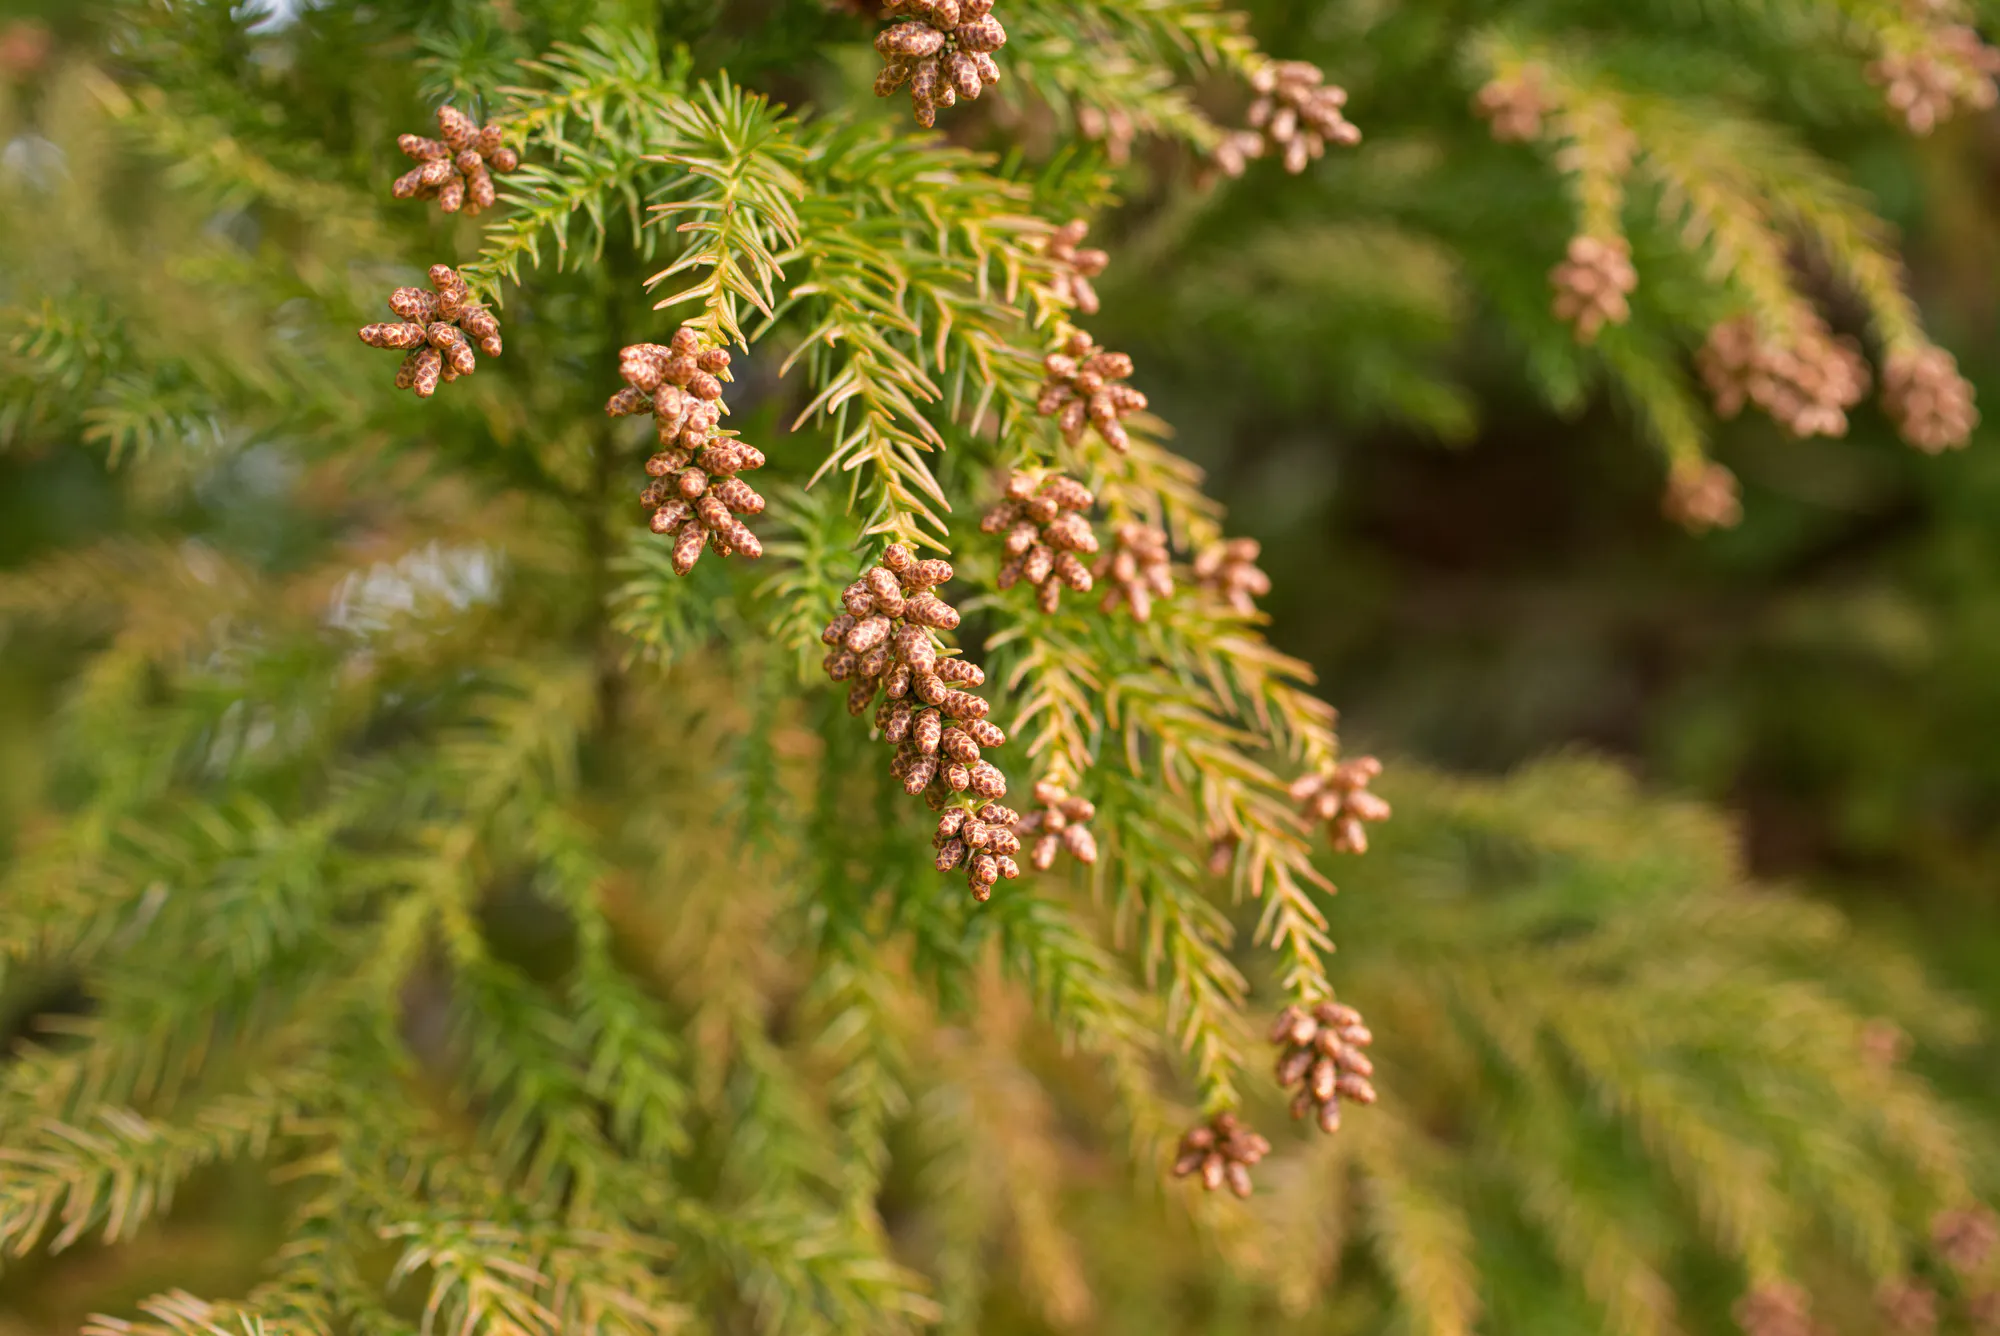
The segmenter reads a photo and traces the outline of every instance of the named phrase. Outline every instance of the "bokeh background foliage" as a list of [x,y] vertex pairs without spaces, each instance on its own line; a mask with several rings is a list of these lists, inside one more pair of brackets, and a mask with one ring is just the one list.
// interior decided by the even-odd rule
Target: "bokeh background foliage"
[[[1686,246],[1684,197],[1779,228],[1776,275],[1876,352],[1911,313],[1855,275],[1896,247],[1927,329],[1985,389],[2000,388],[2000,120],[1968,113],[1913,141],[1863,76],[1871,41],[1906,21],[1898,5],[1600,0],[1253,3],[1247,32],[1345,83],[1367,140],[1292,178],[1267,161],[1218,184],[1200,156],[1241,113],[1244,43],[1203,4],[1005,6],[1011,102],[958,110],[949,133],[1002,156],[943,185],[900,117],[867,99],[869,21],[815,0],[736,5],[570,0],[305,7],[99,1],[10,6],[3,50],[0,194],[0,1020],[20,1046],[0,1077],[0,1322],[19,1332],[72,1330],[94,1312],[182,1331],[242,1330],[241,1296],[276,1329],[412,1330],[430,1298],[478,1330],[961,1331],[1725,1332],[1747,1287],[1800,1281],[1832,1331],[1883,1332],[1877,1289],[1912,1280],[1942,1291],[1945,1330],[1968,1330],[1996,1277],[1945,1266],[1927,1240],[1934,1214],[1989,1194],[2000,1087],[2000,891],[1996,891],[2000,467],[1990,442],[1929,458],[1865,404],[1844,437],[1789,440],[1758,415],[1714,425],[1687,367],[1708,325],[1774,293]],[[619,344],[668,328],[641,285],[677,245],[622,183],[679,97],[726,69],[736,85],[854,117],[886,200],[1097,217],[1113,257],[1096,320],[1273,574],[1271,638],[1317,667],[1350,751],[1379,750],[1396,814],[1365,859],[1329,860],[1335,982],[1377,1030],[1383,1102],[1330,1138],[1285,1136],[1244,1209],[1161,1189],[1158,1158],[1206,1090],[1164,1025],[1166,984],[1245,974],[1250,1020],[1201,1038],[1242,1058],[1246,1114],[1283,1126],[1254,1019],[1281,999],[1249,905],[1201,877],[1208,832],[1106,793],[1108,845],[1198,891],[1167,914],[1086,879],[1009,883],[983,911],[931,870],[871,746],[802,662],[801,625],[849,576],[873,493],[849,516],[843,478],[782,495],[769,568],[668,575],[622,490],[638,455],[596,416]],[[1528,145],[1495,145],[1470,103],[1496,69],[1531,55],[1642,128],[1642,164],[1610,206],[1641,271],[1632,320],[1583,349],[1548,311],[1548,269],[1609,188]],[[565,225],[511,234],[388,200],[394,138],[445,96],[493,111],[521,83],[618,108],[516,216]],[[389,368],[349,333],[423,263],[537,240],[505,298],[508,354],[427,405],[388,392]],[[781,361],[783,332],[738,366],[735,422],[797,483],[829,448]],[[1659,518],[1665,463],[1713,453],[1743,479],[1744,524],[1697,540]],[[973,580],[990,576],[965,531],[1011,444],[955,429],[936,465]],[[1160,940],[1216,944],[1209,966],[1164,959]],[[969,620],[968,645],[1012,615],[1000,602]],[[1758,192],[1792,182],[1792,217]]]

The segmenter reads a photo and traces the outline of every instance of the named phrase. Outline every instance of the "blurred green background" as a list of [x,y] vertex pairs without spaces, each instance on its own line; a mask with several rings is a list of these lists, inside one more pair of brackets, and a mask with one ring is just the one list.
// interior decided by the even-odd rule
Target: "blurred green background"
[[[1839,905],[1870,933],[1910,947],[1942,981],[2000,1024],[2000,425],[1981,427],[1969,449],[1931,458],[1906,448],[1872,404],[1858,408],[1845,438],[1789,440],[1760,415],[1719,426],[1714,451],[1744,482],[1741,527],[1695,538],[1660,518],[1663,465],[1618,397],[1585,381],[1559,412],[1522,369],[1536,354],[1517,326],[1569,234],[1560,209],[1516,211],[1513,254],[1458,262],[1490,222],[1486,207],[1532,170],[1526,149],[1454,171],[1440,119],[1457,113],[1463,140],[1484,140],[1448,79],[1450,39],[1495,7],[1425,0],[1400,5],[1263,0],[1247,7],[1266,47],[1321,64],[1350,86],[1363,147],[1292,179],[1263,163],[1238,187],[1198,192],[1169,150],[1142,142],[1126,172],[1127,201],[1092,228],[1113,255],[1094,332],[1138,361],[1136,380],[1229,509],[1232,529],[1263,541],[1272,640],[1315,665],[1349,749],[1492,775],[1572,747],[1623,759],[1654,792],[1711,801],[1741,826],[1754,873]],[[1952,350],[2000,421],[2000,113],[1963,116],[1919,141],[1878,117],[1813,101],[1812,70],[1798,72],[1800,135],[1848,171],[1897,230],[1932,336]],[[176,1222],[121,1248],[9,1263],[0,1276],[0,1333],[56,1331],[165,1287],[228,1292],[268,1242],[277,1216],[254,1168],[209,1174],[182,1200]],[[20,567],[100,526],[119,484],[100,450],[0,450],[0,566]],[[789,99],[831,101],[865,38],[840,14],[775,23],[772,6],[687,6],[662,25],[712,22],[718,44],[771,23],[741,77]],[[496,6],[436,2],[393,26],[434,32],[437,44],[374,43],[365,13],[344,33],[371,74],[419,108],[419,55],[522,40]],[[40,782],[34,729],[65,645],[0,640],[0,811]],[[79,53],[102,58],[109,3],[0,4],[0,65],[21,89]],[[2000,1117],[2000,1050],[1989,1037],[1965,1052],[1921,1059],[1942,1088],[1988,1117]],[[1623,0],[1573,5],[1580,28],[1621,21]],[[305,121],[340,127],[342,89],[326,89],[326,105],[290,108]],[[974,143],[1002,141],[1006,127],[968,116],[953,131]],[[1415,187],[1428,155],[1445,154],[1444,186]],[[32,143],[5,146],[15,179],[32,168]],[[1837,329],[1858,320],[1825,288]],[[282,49],[284,23],[258,38]],[[842,43],[828,64],[806,53]]]

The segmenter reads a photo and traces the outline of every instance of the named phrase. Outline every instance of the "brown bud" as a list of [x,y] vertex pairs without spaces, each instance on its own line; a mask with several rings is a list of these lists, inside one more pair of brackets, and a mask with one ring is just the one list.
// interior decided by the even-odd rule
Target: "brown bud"
[[849,649],[858,653],[866,651],[885,642],[890,634],[891,624],[887,617],[877,614],[862,619],[848,632],[844,642]]
[[359,332],[359,337],[362,342],[376,348],[406,350],[422,346],[426,341],[426,326],[415,323],[378,323],[363,327]]
[[937,661],[935,669],[936,675],[945,682],[962,686],[978,687],[984,684],[985,675],[979,667],[961,658],[945,658]]
[[677,536],[671,557],[673,568],[678,575],[687,575],[699,559],[705,539],[705,533],[697,522],[689,521],[682,528]]

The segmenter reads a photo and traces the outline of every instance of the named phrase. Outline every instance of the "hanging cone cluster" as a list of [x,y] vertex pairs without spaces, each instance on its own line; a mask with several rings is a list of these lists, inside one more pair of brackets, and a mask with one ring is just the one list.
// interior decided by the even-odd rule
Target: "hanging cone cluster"
[[960,614],[932,591],[953,577],[951,564],[940,559],[917,559],[907,547],[893,543],[884,548],[883,560],[842,592],[843,611],[824,628],[821,639],[830,649],[823,666],[832,680],[851,683],[847,705],[851,714],[863,714],[879,693],[887,695],[874,719],[885,740],[898,748],[890,769],[911,796],[921,794],[934,809],[947,809],[938,829],[938,869],[945,872],[964,864],[976,899],[985,900],[996,880],[1020,875],[1013,856],[1021,847],[1012,827],[1019,816],[999,804],[1008,790],[1005,774],[982,756],[982,749],[1003,745],[1006,735],[987,719],[989,704],[970,690],[984,684],[983,671],[963,659],[941,655],[931,633],[958,627]]
[[1942,1211],[1933,1221],[1932,1240],[1939,1254],[1952,1269],[1965,1276],[1972,1276],[1984,1269],[2000,1249],[2000,1220],[1985,1206],[1973,1206]]
[[1886,1332],[1893,1336],[1934,1336],[1938,1326],[1938,1297],[1935,1291],[1924,1285],[1910,1280],[1899,1280],[1885,1284],[1877,1294],[1876,1305]]
[[502,130],[496,125],[480,126],[447,104],[437,109],[441,140],[406,133],[398,137],[398,148],[420,164],[394,182],[391,193],[398,199],[436,199],[442,212],[451,213],[463,209],[468,217],[494,205],[496,193],[491,174],[510,172],[520,164],[517,152],[503,143]]
[[885,62],[875,81],[876,96],[888,98],[907,83],[918,122],[926,128],[934,127],[937,108],[953,106],[958,98],[976,99],[985,88],[1000,81],[1000,70],[992,55],[1006,43],[1006,33],[992,12],[994,0],[888,0],[883,13],[899,20],[877,35],[875,46]]
[[1268,594],[1272,586],[1269,577],[1255,563],[1262,549],[1255,539],[1236,538],[1210,545],[1198,555],[1193,565],[1195,582],[1242,615],[1249,616],[1257,611],[1255,599]]
[[1904,441],[1930,454],[1966,445],[1979,421],[1972,385],[1958,371],[1955,358],[1943,348],[1929,346],[1892,352],[1883,367],[1883,403]]
[[938,851],[936,866],[941,873],[965,866],[968,884],[978,902],[986,901],[996,880],[1017,878],[1020,871],[1014,856],[1022,848],[1016,829],[1020,814],[998,802],[988,802],[975,809],[952,806],[941,813],[932,842]]
[[1737,1324],[1747,1336],[1823,1336],[1823,1330],[1812,1320],[1808,1297],[1800,1287],[1782,1282],[1768,1282],[1755,1288],[1738,1301],[1733,1312]]
[[1095,817],[1095,807],[1087,799],[1071,795],[1064,786],[1052,780],[1037,781],[1032,790],[1036,808],[1025,815],[1014,827],[1018,835],[1035,837],[1029,860],[1035,871],[1046,871],[1051,867],[1059,851],[1066,849],[1078,862],[1088,865],[1096,862],[1097,849],[1094,837],[1086,824]]
[[1179,1145],[1173,1171],[1175,1177],[1185,1177],[1198,1172],[1203,1188],[1212,1192],[1225,1184],[1239,1197],[1248,1198],[1253,1190],[1248,1170],[1270,1152],[1270,1143],[1245,1124],[1233,1113],[1225,1112],[1217,1115],[1208,1124],[1194,1128],[1184,1135]]
[[1104,612],[1113,612],[1122,604],[1129,606],[1135,619],[1141,622],[1149,621],[1154,599],[1172,597],[1173,591],[1168,535],[1161,529],[1130,522],[1117,529],[1115,549],[1101,558],[1095,570],[1097,578],[1111,583],[1100,605]]
[[1733,527],[1741,521],[1742,513],[1736,477],[1728,468],[1712,462],[1701,461],[1683,465],[1678,464],[1671,470],[1661,509],[1668,519],[1693,532]]
[[1494,140],[1501,143],[1534,141],[1542,137],[1544,118],[1556,109],[1557,103],[1543,84],[1541,71],[1528,66],[1512,76],[1492,79],[1478,91],[1474,104],[1476,114],[1487,121]]
[[399,286],[390,296],[389,305],[401,321],[368,325],[357,331],[361,341],[373,347],[408,351],[396,378],[396,388],[412,390],[420,399],[432,396],[440,383],[473,374],[477,364],[473,344],[490,357],[501,355],[502,343],[498,320],[474,299],[465,280],[451,267],[439,263],[428,270],[432,289]]
[[1637,274],[1630,258],[1629,244],[1621,237],[1585,236],[1572,237],[1563,260],[1551,269],[1550,281],[1554,291],[1552,310],[1557,318],[1573,325],[1577,339],[1586,344],[1593,342],[1605,324],[1624,324],[1630,317],[1629,295],[1637,288]]
[[1365,824],[1386,821],[1392,813],[1388,803],[1369,789],[1368,784],[1382,772],[1381,762],[1371,755],[1340,763],[1328,771],[1303,775],[1290,786],[1289,795],[1300,804],[1301,815],[1310,821],[1327,821],[1332,835],[1332,847],[1336,852],[1364,854],[1368,846]]
[[722,386],[731,358],[724,348],[703,346],[697,330],[685,326],[677,330],[670,345],[636,344],[620,350],[620,374],[627,384],[608,400],[605,411],[612,417],[652,414],[659,450],[645,464],[652,479],[639,498],[651,512],[650,526],[655,533],[675,535],[671,562],[676,574],[688,575],[707,546],[723,557],[739,553],[752,559],[762,556],[761,542],[738,516],[761,514],[766,500],[736,474],[758,468],[765,462],[762,451],[719,432]]
[[1993,108],[2000,96],[1995,80],[2000,74],[2000,51],[1986,44],[1975,30],[1962,24],[1943,24],[1929,31],[1930,45],[1915,50],[1890,52],[1868,66],[1868,79],[1883,89],[1885,102],[1915,135],[1924,136],[1959,109],[1982,110]]
[[1860,401],[1868,386],[1868,367],[1853,341],[1832,336],[1817,315],[1801,311],[1796,341],[1786,348],[1764,337],[1754,316],[1746,313],[1716,326],[1695,358],[1697,370],[1710,390],[1718,416],[1732,418],[1748,403],[1755,404],[1791,436],[1843,436],[1848,428],[1846,410]]
[[1094,426],[1107,444],[1122,453],[1129,448],[1129,437],[1119,419],[1147,408],[1146,396],[1123,382],[1135,371],[1128,355],[1099,349],[1089,334],[1074,330],[1057,350],[1043,358],[1046,376],[1037,405],[1038,413],[1056,418],[1067,442],[1074,447],[1087,427]]
[[1092,590],[1093,576],[1078,555],[1098,553],[1099,542],[1083,513],[1095,503],[1094,494],[1075,480],[1056,473],[1040,480],[1027,473],[1011,475],[1004,499],[986,512],[980,526],[984,533],[1005,535],[1003,547],[1007,559],[997,575],[998,588],[1005,590],[1024,580],[1038,589],[1038,605],[1046,615],[1057,612],[1063,587],[1082,594]]
[[1051,232],[1042,252],[1051,262],[1054,271],[1049,288],[1057,300],[1069,305],[1082,314],[1095,315],[1100,309],[1099,298],[1090,280],[1103,272],[1109,261],[1108,253],[1101,249],[1079,248],[1088,231],[1088,222],[1076,219]]
[[1357,1009],[1330,1001],[1308,1008],[1289,1006],[1279,1016],[1271,1032],[1271,1041],[1282,1046],[1276,1065],[1277,1081],[1283,1087],[1296,1087],[1289,1110],[1295,1120],[1312,1111],[1321,1130],[1331,1134],[1340,1128],[1340,1100],[1369,1106],[1378,1098],[1369,1078],[1375,1069],[1364,1051],[1374,1038]]
[[1250,78],[1253,89],[1260,95],[1248,111],[1249,125],[1262,132],[1281,153],[1286,171],[1295,175],[1303,171],[1309,162],[1322,156],[1328,143],[1350,146],[1358,143],[1362,134],[1342,113],[1348,97],[1343,88],[1325,83],[1323,71],[1308,62],[1282,61],[1264,65]]

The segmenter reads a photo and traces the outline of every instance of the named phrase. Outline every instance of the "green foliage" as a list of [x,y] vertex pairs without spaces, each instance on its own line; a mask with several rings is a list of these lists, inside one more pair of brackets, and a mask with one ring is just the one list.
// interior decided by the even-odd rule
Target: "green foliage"
[[[865,24],[802,0],[750,16],[673,3],[321,4],[277,21],[225,0],[94,4],[63,20],[54,61],[1,83],[0,474],[22,495],[87,498],[0,539],[0,644],[26,647],[7,719],[38,759],[0,792],[0,1003],[19,1043],[0,1071],[0,1249],[22,1260],[185,1235],[230,1171],[281,1224],[209,1294],[109,1295],[100,1333],[1199,1330],[1279,1319],[1332,1331],[1711,1331],[1741,1284],[1810,1277],[1864,1330],[1872,1286],[1928,1269],[1927,1222],[1985,1183],[1984,1132],[1905,1068],[1862,1060],[1867,1022],[1892,1016],[1937,1052],[1977,1030],[1909,961],[1809,901],[1749,886],[1726,827],[1583,759],[1476,783],[1405,768],[1383,785],[1398,814],[1367,859],[1334,862],[1294,813],[1286,784],[1339,759],[1333,712],[1251,616],[1188,588],[1144,622],[999,589],[997,547],[968,524],[1007,467],[1058,467],[1092,486],[1108,524],[1157,523],[1186,554],[1221,540],[1223,515],[1158,418],[1131,418],[1131,450],[1063,436],[1035,410],[1044,351],[1075,329],[1046,240],[1068,214],[1136,198],[1115,270],[1187,269],[1188,283],[1127,281],[1108,327],[1144,328],[1204,384],[1238,376],[1282,403],[1468,434],[1477,404],[1454,343],[1497,327],[1507,366],[1565,408],[1608,379],[1676,460],[1708,449],[1681,356],[1689,333],[1742,306],[1780,333],[1820,296],[1792,256],[1809,243],[1889,351],[1928,346],[1881,223],[1795,122],[1859,81],[1833,58],[1921,37],[1896,5],[1817,6],[1357,5],[1310,14],[1373,139],[1268,206],[1276,164],[1210,190],[1193,182],[1268,62],[1243,15],[1207,2],[1011,6],[1000,111],[959,107],[949,144],[855,98]],[[951,553],[1018,794],[1048,776],[1092,797],[1102,854],[1092,871],[1004,882],[985,905],[933,870],[927,821],[818,673],[819,627],[889,539]],[[730,428],[769,452],[763,568],[711,558],[684,581],[629,508],[651,446],[600,412],[621,348],[687,324],[737,351]],[[1261,1035],[1268,1012],[1336,992],[1380,1034],[1382,1100],[1334,1137],[1284,1138],[1249,1205],[1156,1187],[1197,1110],[1282,1121]],[[508,351],[424,405],[390,392],[391,366],[347,337],[392,287],[447,259],[501,312]],[[504,126],[524,158],[480,223],[388,198],[394,140],[447,94]],[[1554,241],[1575,228],[1633,234],[1645,273],[1633,322],[1581,351],[1542,309]],[[1467,104],[1488,77],[1533,64],[1556,92],[1557,153],[1491,146]],[[1795,45],[1826,57],[1766,86],[1718,57]],[[1116,123],[1159,141],[1122,173],[1089,140]]]

